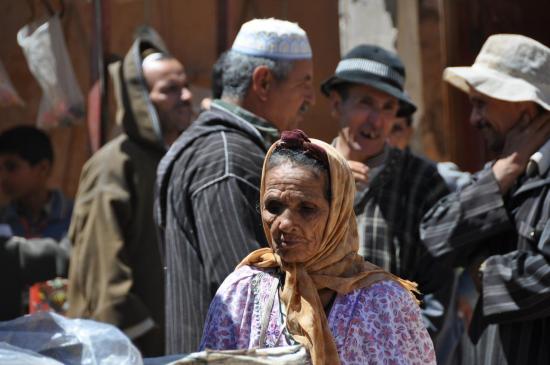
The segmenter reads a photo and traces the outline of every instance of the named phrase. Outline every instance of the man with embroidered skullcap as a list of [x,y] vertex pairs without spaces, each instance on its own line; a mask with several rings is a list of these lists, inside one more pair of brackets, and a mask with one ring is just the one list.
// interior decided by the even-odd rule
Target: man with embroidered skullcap
[[496,160],[487,163],[483,169],[474,175],[472,183],[440,200],[426,215],[422,224],[422,237],[429,251],[447,264],[473,266],[480,295],[470,325],[470,337],[475,345],[474,351],[463,362],[471,364],[550,364],[550,213],[550,66],[550,49],[537,41],[520,35],[501,34],[489,37],[471,67],[448,67],[444,73],[444,79],[469,95],[472,106],[470,123],[480,130],[489,147],[497,156]]
[[447,187],[433,163],[416,156],[408,150],[403,151],[389,146],[387,140],[396,117],[409,117],[417,108],[404,91],[405,69],[397,55],[378,46],[370,45],[359,45],[348,52],[339,63],[333,76],[322,84],[321,90],[329,98],[333,117],[339,122],[340,130],[334,142],[335,147],[346,157],[355,175],[357,188],[354,208],[357,218],[360,241],[359,253],[369,261],[401,277],[417,282],[422,293],[428,295],[423,302],[430,308],[424,314],[430,313],[431,317],[425,316],[431,336],[439,329],[443,315],[443,310],[432,294],[445,287],[452,279],[452,272],[438,264],[428,253],[420,241],[419,227],[422,217],[435,202],[448,193]]
[[137,346],[145,357],[158,356],[164,354],[164,327],[163,272],[153,217],[154,192],[156,169],[167,148],[190,123],[192,114],[191,100],[192,96],[183,65],[168,53],[154,32],[145,31],[134,42],[124,59],[114,64],[111,69],[118,103],[117,123],[121,124],[123,133],[105,145],[88,160],[82,171],[69,233],[73,246],[69,276],[69,313],[70,317],[87,318],[113,324],[122,330]]
[[160,231],[166,269],[166,299],[167,353],[194,352],[198,348],[209,303],[223,280],[248,253],[266,244],[258,209],[260,180],[264,156],[270,145],[279,138],[280,131],[295,128],[314,101],[312,55],[306,32],[295,23],[274,19],[255,19],[243,24],[224,62],[222,98],[214,100],[209,111],[204,111],[188,130],[182,134],[161,162],[157,174],[157,194],[155,218]]

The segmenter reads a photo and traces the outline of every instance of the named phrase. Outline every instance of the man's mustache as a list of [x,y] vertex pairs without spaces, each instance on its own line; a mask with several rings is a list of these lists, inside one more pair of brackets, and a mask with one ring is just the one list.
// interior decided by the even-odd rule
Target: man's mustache
[[480,121],[475,124],[475,128],[479,130],[481,130],[487,128],[491,128],[491,126],[487,121],[481,120],[483,121]]

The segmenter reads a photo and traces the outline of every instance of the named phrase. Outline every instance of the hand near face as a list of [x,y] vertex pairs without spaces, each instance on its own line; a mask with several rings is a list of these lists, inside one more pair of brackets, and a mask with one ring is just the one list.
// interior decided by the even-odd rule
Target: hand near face
[[361,162],[350,160],[348,160],[348,163],[352,171],[355,181],[357,187],[361,186],[359,185],[364,185],[368,183],[368,175],[369,169],[367,165]]
[[501,192],[505,193],[512,187],[516,180],[525,170],[530,157],[534,153],[550,138],[550,112],[543,112],[531,120],[525,112],[522,116],[520,121],[511,129],[507,133],[503,150],[500,158],[493,167],[493,172],[499,184]]

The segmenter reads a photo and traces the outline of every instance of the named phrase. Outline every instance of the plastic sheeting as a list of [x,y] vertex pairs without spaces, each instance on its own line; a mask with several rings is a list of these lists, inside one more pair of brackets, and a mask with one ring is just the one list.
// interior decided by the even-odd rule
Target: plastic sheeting
[[84,117],[84,100],[73,70],[72,64],[68,54],[60,21],[58,16],[54,15],[45,21],[38,21],[27,25],[20,29],[17,35],[17,40],[23,51],[31,72],[35,77],[41,87],[43,94],[39,107],[37,126],[48,127],[73,124]]
[[35,314],[17,318],[11,321],[0,322],[0,364],[9,364],[56,365],[60,363],[66,364],[99,365],[142,365],[143,361],[138,350],[124,334],[114,326],[89,320],[79,319],[69,319],[51,312],[40,312]]

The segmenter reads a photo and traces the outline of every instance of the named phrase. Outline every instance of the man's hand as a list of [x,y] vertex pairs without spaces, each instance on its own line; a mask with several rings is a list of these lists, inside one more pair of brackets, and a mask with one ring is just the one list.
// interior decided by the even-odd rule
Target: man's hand
[[501,193],[505,194],[514,184],[516,180],[525,170],[530,157],[534,153],[550,138],[550,112],[545,112],[530,120],[526,114],[523,115],[521,120],[507,133],[504,147],[501,156],[492,167],[493,172],[500,188]]
[[348,160],[348,163],[353,173],[356,185],[359,188],[360,185],[366,185],[368,181],[368,174],[369,168],[363,163],[356,161]]

